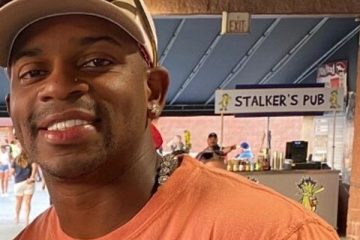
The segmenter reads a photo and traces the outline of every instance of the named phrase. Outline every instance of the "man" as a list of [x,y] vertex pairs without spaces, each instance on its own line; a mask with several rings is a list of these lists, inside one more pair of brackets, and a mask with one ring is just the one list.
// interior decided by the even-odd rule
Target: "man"
[[9,111],[19,140],[32,161],[38,163],[42,169],[54,205],[30,224],[16,239],[96,239],[100,240],[121,239],[187,239],[337,239],[333,229],[321,219],[306,211],[299,205],[266,188],[257,185],[240,177],[209,168],[187,156],[180,157],[168,156],[161,158],[155,152],[150,132],[150,121],[160,115],[168,85],[168,73],[157,65],[156,38],[153,22],[142,1],[66,0],[13,0],[0,9],[0,65],[7,68],[10,81]]
[[207,162],[207,161],[212,159],[212,160],[216,159],[217,160],[223,161],[227,154],[233,150],[236,149],[236,145],[233,145],[225,147],[220,147],[218,144],[218,138],[216,133],[214,132],[213,132],[208,135],[207,141],[207,145],[209,145],[195,157],[203,162]]

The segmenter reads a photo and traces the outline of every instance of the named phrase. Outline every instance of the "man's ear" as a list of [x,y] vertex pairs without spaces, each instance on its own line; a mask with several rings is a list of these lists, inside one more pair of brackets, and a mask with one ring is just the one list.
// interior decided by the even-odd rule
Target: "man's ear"
[[8,114],[10,115],[8,116],[11,116],[10,105],[10,94],[7,94],[5,98],[6,105]]
[[161,108],[164,106],[166,98],[166,94],[168,89],[169,83],[169,76],[168,72],[165,68],[161,67],[154,67],[156,68],[149,69],[147,72],[147,80],[148,92],[148,97],[147,101],[152,104],[154,103],[158,104]]

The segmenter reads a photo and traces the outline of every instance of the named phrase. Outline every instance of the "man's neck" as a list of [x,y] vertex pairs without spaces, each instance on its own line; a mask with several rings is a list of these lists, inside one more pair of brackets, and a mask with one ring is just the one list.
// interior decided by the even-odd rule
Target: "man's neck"
[[[70,236],[76,238],[94,238],[102,236],[114,230],[118,227],[128,222],[144,206],[151,196],[153,188],[155,184],[156,168],[156,158],[154,154],[152,161],[148,159],[140,159],[129,169],[122,174],[120,173],[110,181],[105,184],[98,184],[78,183],[74,184],[66,182],[56,181],[49,179],[48,184],[54,206],[58,215],[61,227]],[[100,172],[98,176],[106,174]],[[102,171],[103,169],[97,170]]]

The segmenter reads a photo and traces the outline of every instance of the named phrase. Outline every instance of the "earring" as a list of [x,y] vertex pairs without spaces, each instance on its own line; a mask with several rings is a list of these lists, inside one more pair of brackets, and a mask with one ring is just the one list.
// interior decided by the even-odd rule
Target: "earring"
[[78,78],[76,78],[75,77],[74,82],[78,82]]
[[160,107],[158,103],[153,102],[148,108],[150,112],[150,116],[148,117],[152,118],[156,118],[160,116],[161,112],[161,111]]

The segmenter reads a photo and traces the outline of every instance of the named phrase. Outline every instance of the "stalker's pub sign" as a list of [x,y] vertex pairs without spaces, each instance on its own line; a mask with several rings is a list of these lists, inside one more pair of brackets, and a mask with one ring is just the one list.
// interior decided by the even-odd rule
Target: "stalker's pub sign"
[[270,113],[303,112],[301,113],[312,112],[339,111],[343,110],[344,98],[343,90],[338,88],[310,87],[298,88],[267,88],[245,89],[219,90],[215,91],[215,113],[218,114],[259,113]]

